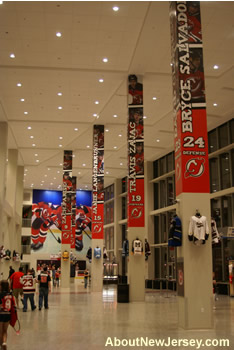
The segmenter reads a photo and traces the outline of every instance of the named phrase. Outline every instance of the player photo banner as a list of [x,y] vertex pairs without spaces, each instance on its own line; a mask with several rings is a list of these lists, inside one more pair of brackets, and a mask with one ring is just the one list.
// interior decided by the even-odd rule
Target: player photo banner
[[200,7],[200,2],[196,1],[171,1],[170,6],[171,43],[172,61],[172,74],[173,96],[174,122],[175,171],[176,191],[177,197],[181,192],[194,193],[210,193],[209,180],[209,172],[206,109],[202,43]]
[[73,176],[72,179],[72,192],[71,197],[72,215],[72,226],[70,242],[71,244],[71,248],[75,248],[75,241],[76,223],[76,193],[77,181],[77,177]]
[[104,233],[103,225],[104,221],[104,125],[94,125],[93,130],[93,173],[92,184],[93,188],[92,209],[92,239],[103,239]]
[[62,244],[71,244],[72,221],[72,194],[74,194],[73,188],[72,171],[72,151],[65,150],[64,152],[63,173],[63,188],[62,211]]
[[143,105],[143,86],[141,76],[129,75],[128,80],[129,84],[128,88],[129,96],[133,96],[129,99],[128,114],[129,112],[128,123],[128,130],[127,134],[128,136],[128,227],[145,227],[144,214],[144,137],[143,114]]

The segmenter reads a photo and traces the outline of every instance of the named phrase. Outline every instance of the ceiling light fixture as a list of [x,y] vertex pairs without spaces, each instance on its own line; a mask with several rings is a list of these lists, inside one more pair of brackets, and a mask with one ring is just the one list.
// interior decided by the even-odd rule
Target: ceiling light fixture
[[59,146],[60,147],[62,147],[61,143]]
[[99,104],[99,101],[95,101],[95,104]]
[[36,162],[38,163],[39,161],[37,158]]
[[109,129],[105,129],[106,132],[109,132]]
[[38,154],[35,154],[35,156],[38,156]]
[[21,98],[20,101],[23,102],[26,100],[23,98]]
[[111,9],[114,9],[112,10],[116,12],[120,9],[119,8],[118,6],[115,6]]
[[85,147],[90,148],[90,146],[88,145]]
[[17,83],[17,87],[21,87],[23,85],[21,83]]
[[104,81],[104,79],[100,78],[99,81],[101,83],[105,82]]
[[35,138],[33,137],[35,136],[30,136],[31,139]]
[[10,58],[15,58],[15,54],[13,53],[11,53],[10,56]]
[[74,128],[74,131],[78,131],[78,128]]
[[61,140],[64,138],[61,136],[58,138]]
[[151,99],[156,100],[157,100],[157,97],[154,97]]
[[97,114],[95,113],[94,112],[93,117],[97,117]]
[[114,113],[113,117],[116,118],[119,116],[115,114]]
[[62,36],[61,32],[57,32],[56,35],[57,37],[61,37]]
[[147,119],[147,116],[143,116],[143,119]]
[[59,96],[62,96],[62,93],[60,92],[56,94]]
[[213,69],[217,70],[215,69],[219,69],[219,66],[218,65],[214,65],[213,68]]
[[33,147],[37,146],[35,145],[37,144],[32,144]]
[[120,137],[122,137],[122,134],[117,135]]
[[106,172],[107,176],[109,173],[107,170]]
[[121,167],[123,164],[124,163],[120,163]]
[[157,139],[156,142],[160,142],[160,139]]
[[112,147],[115,149],[117,149],[117,146]]
[[85,163],[82,164],[85,168],[86,164]]
[[50,171],[50,168],[48,168],[48,171]]
[[61,110],[62,110],[63,107],[62,106],[58,106],[58,109]]
[[103,58],[103,62],[106,63],[108,62],[108,58]]
[[27,129],[30,130],[33,128],[30,126],[28,126]]
[[29,113],[26,111],[23,113],[26,115]]
[[216,106],[214,107],[218,106],[217,103],[214,103],[213,106]]

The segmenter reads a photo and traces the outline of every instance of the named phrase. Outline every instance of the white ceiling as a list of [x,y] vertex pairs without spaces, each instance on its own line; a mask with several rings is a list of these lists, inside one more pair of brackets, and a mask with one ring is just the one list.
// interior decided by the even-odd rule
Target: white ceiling
[[[64,148],[73,150],[75,157],[73,161],[73,175],[78,177],[78,188],[91,189],[92,143],[92,132],[93,124],[104,124],[109,131],[105,131],[105,186],[110,185],[116,177],[120,178],[127,175],[127,145],[126,141],[127,105],[127,75],[133,73],[144,76],[145,126],[145,160],[153,160],[173,149],[173,139],[172,86],[170,60],[169,2],[125,1],[116,2],[100,1],[91,2],[87,1],[39,1],[9,1],[0,6],[0,122],[7,122],[9,127],[8,148],[17,148],[19,152],[18,164],[25,166],[25,188],[30,188],[33,182],[34,188],[57,189],[62,182],[62,161]],[[208,129],[210,129],[233,117],[234,83],[234,2],[201,2],[206,85]],[[118,13],[111,10],[114,5],[120,6]],[[58,31],[62,33],[62,38],[55,37]],[[102,61],[103,57],[108,57],[108,64]],[[12,53],[16,54],[14,60],[8,56]],[[218,70],[212,69],[215,64],[220,65]],[[105,82],[99,83],[99,78],[103,78]],[[62,92],[63,96],[57,96],[57,92]],[[99,115],[99,120],[94,117],[95,113]],[[156,101],[151,100],[153,96],[157,97]],[[62,106],[63,110],[58,110],[58,106]],[[213,107],[215,101],[219,106]],[[23,85],[17,88],[19,82]],[[97,106],[94,101],[100,102]]]

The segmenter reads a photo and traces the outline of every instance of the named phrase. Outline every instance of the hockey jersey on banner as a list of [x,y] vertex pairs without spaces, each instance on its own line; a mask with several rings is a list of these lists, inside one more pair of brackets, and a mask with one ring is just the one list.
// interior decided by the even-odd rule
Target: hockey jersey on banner
[[142,241],[137,238],[132,242],[132,253],[135,255],[142,255],[143,251],[143,245]]
[[99,259],[101,258],[101,248],[100,247],[96,247],[95,249],[94,247],[94,258]]
[[189,231],[189,240],[194,242],[194,244],[199,245],[205,244],[205,241],[208,239],[209,235],[209,229],[207,219],[205,216],[193,216],[190,218]]

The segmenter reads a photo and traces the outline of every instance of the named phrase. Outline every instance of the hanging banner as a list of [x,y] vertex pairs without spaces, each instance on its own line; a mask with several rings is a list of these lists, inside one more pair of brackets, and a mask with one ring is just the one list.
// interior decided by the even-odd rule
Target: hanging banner
[[92,184],[93,188],[92,211],[92,239],[103,239],[104,233],[103,225],[104,223],[104,125],[94,125],[93,130],[93,173]]
[[210,193],[209,176],[208,148],[205,92],[202,42],[200,10],[200,1],[180,1],[174,2],[173,0],[170,4],[171,43],[172,61],[174,123],[175,170],[176,196],[183,192],[200,193]]
[[129,81],[128,92],[129,99],[128,104],[128,143],[128,227],[145,227],[144,214],[144,136],[143,113],[143,86],[141,76],[129,75],[128,80]]
[[71,201],[72,211],[71,216],[72,220],[71,239],[70,237],[71,248],[75,248],[75,241],[76,223],[76,193],[77,181],[77,177],[73,176],[72,179],[72,188]]
[[72,196],[73,192],[72,173],[72,151],[66,151],[65,149],[64,153],[63,172],[63,189],[62,210],[62,244],[70,244],[71,242],[71,235],[72,219],[71,221],[72,213]]

